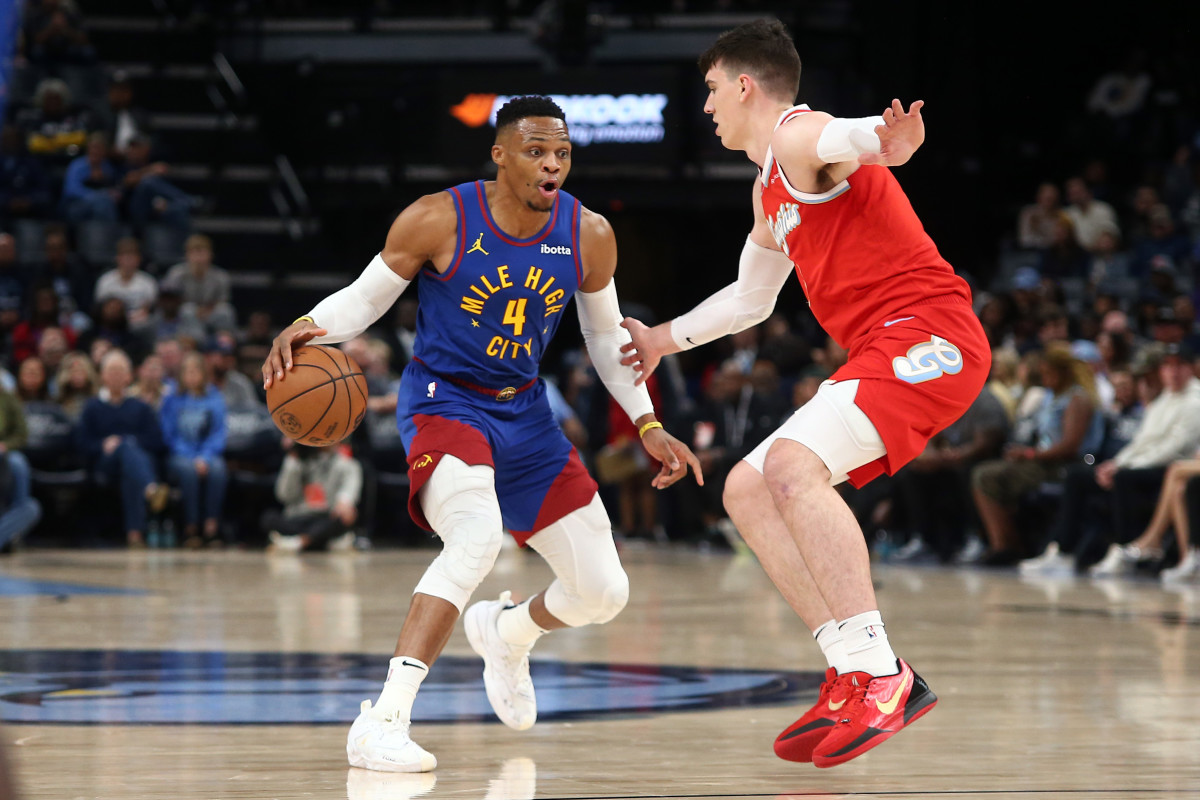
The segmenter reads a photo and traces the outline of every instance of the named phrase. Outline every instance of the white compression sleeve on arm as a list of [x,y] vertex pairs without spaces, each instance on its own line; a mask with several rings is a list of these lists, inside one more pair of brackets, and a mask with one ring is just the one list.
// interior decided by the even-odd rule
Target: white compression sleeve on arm
[[823,129],[817,141],[817,155],[824,163],[834,163],[858,160],[859,155],[867,152],[880,153],[880,142],[874,128],[885,123],[881,115],[855,119],[835,118],[830,120]]
[[781,252],[755,244],[748,236],[739,261],[739,272],[737,281],[716,293],[692,310],[676,318],[671,324],[671,334],[677,346],[686,350],[753,326],[765,320],[772,312],[779,292],[794,268],[790,259]]
[[384,314],[412,282],[396,274],[384,261],[378,253],[357,279],[353,283],[320,301],[309,314],[316,325],[327,330],[327,335],[315,338],[312,342],[330,344],[346,341],[359,335]]
[[645,385],[635,385],[639,373],[632,367],[620,364],[623,356],[619,348],[632,341],[631,335],[621,325],[622,318],[618,304],[614,281],[610,281],[604,288],[592,293],[576,292],[577,309],[581,327],[589,355],[600,379],[613,397],[632,420],[655,411]]

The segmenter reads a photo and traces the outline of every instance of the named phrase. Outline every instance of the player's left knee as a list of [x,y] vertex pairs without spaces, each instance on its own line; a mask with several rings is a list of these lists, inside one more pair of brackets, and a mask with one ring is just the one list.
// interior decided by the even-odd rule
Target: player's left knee
[[602,624],[611,621],[624,609],[628,602],[630,589],[628,577],[623,569],[619,569],[608,575],[605,583],[581,598],[584,611],[590,618],[591,624]]
[[801,444],[787,439],[781,439],[772,444],[764,460],[763,477],[772,496],[776,503],[788,501],[822,486],[828,486],[830,471],[813,451]]

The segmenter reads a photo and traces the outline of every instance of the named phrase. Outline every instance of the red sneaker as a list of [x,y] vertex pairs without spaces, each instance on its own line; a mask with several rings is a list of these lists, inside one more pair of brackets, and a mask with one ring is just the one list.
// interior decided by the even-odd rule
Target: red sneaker
[[812,761],[818,767],[832,767],[852,759],[883,742],[931,710],[938,700],[924,680],[903,660],[897,660],[901,670],[894,675],[875,677],[863,672],[848,673],[839,677],[849,682],[850,694],[835,726],[813,751]]
[[774,751],[781,759],[798,762],[812,762],[814,748],[826,737],[841,717],[841,709],[854,689],[850,681],[837,674],[835,669],[831,667],[826,670],[825,681],[821,684],[818,700],[807,712],[778,736],[774,744]]

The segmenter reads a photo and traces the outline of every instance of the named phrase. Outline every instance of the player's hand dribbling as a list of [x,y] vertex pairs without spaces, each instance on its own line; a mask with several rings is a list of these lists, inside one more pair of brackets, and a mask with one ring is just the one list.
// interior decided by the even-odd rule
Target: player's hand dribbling
[[859,163],[864,164],[875,164],[892,167],[906,163],[923,142],[925,137],[924,126],[920,111],[923,106],[923,100],[914,101],[906,114],[899,99],[894,99],[890,107],[883,112],[884,124],[875,127],[875,132],[880,139],[880,153],[864,153],[859,156]]
[[685,476],[690,464],[694,471],[697,484],[702,486],[704,483],[702,470],[699,460],[687,446],[661,428],[654,428],[646,433],[642,440],[643,445],[649,454],[662,464],[661,470],[652,481],[652,486],[659,489],[665,489]]
[[622,346],[621,351],[624,355],[621,361],[622,365],[631,366],[639,373],[634,385],[640,385],[645,382],[657,367],[665,351],[654,343],[655,331],[634,318],[626,317],[621,324],[631,335],[633,341]]
[[263,383],[264,389],[269,389],[275,380],[284,380],[286,372],[292,369],[292,349],[296,346],[302,345],[316,337],[326,335],[327,331],[306,319],[301,319],[284,329],[273,341],[270,352],[262,367]]

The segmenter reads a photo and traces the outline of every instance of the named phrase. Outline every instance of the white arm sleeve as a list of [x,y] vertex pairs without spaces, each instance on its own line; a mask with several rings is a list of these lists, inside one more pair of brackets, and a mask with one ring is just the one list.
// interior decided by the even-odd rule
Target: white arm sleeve
[[633,340],[628,331],[621,326],[622,316],[619,309],[614,281],[610,281],[603,289],[592,293],[577,291],[576,297],[579,320],[589,355],[598,374],[608,391],[633,421],[646,414],[655,412],[646,385],[634,385],[640,374],[631,366],[621,365],[622,354],[620,348]]
[[880,142],[874,128],[885,123],[882,116],[878,116],[854,119],[834,118],[825,125],[818,139],[817,146],[817,155],[824,163],[834,163],[858,160],[858,156],[865,152],[880,153]]
[[773,310],[779,292],[794,268],[790,259],[781,252],[755,244],[748,236],[739,261],[739,271],[737,281],[714,294],[691,311],[676,318],[671,324],[671,334],[677,346],[686,350],[753,326],[767,319]]
[[313,343],[332,344],[349,340],[359,335],[382,316],[412,282],[396,274],[384,261],[378,253],[357,279],[351,284],[320,301],[308,314],[318,326],[327,330],[327,335],[314,338]]

